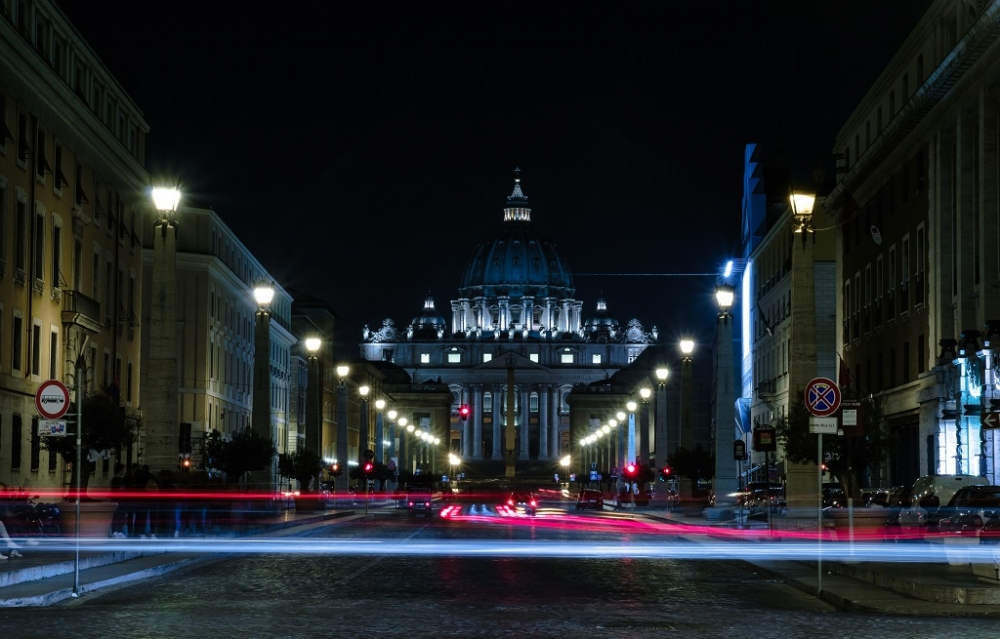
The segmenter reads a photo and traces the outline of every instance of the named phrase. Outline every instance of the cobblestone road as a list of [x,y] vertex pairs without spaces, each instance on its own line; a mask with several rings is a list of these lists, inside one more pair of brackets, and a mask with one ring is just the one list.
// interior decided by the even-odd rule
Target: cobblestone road
[[[558,637],[562,639],[666,637],[843,638],[997,637],[996,620],[893,618],[837,612],[824,603],[781,582],[753,572],[748,564],[727,561],[673,560],[462,558],[435,556],[324,556],[259,554],[208,562],[187,571],[71,600],[47,609],[9,609],[0,613],[0,636],[21,639],[74,639],[80,637],[196,637],[200,638],[255,637],[442,637]],[[331,526],[320,534],[344,538],[446,539],[452,537],[491,539],[583,538],[579,555],[586,557],[586,541],[608,541],[605,535],[539,529],[533,526],[467,527],[388,516]]]

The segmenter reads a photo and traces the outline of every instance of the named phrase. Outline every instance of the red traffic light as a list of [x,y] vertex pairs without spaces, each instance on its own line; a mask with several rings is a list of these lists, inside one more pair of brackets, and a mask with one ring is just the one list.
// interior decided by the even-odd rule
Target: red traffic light
[[463,421],[467,420],[471,412],[470,407],[466,404],[464,404],[459,407],[458,411],[459,415]]
[[630,462],[625,465],[625,475],[628,477],[632,477],[636,474],[637,470],[636,464]]
[[668,467],[664,467],[661,472],[662,472],[662,474],[666,476],[671,474],[671,469]]
[[370,474],[372,471],[374,467],[372,462],[369,461],[364,464],[363,469],[365,474]]

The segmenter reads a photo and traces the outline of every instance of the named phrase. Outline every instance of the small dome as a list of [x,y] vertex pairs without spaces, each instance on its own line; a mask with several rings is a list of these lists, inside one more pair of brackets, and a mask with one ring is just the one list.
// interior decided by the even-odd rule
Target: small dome
[[608,312],[605,300],[602,298],[597,301],[597,308],[595,314],[584,322],[583,332],[585,337],[590,341],[600,342],[604,342],[616,340],[620,337],[620,323]]
[[422,312],[413,318],[411,325],[415,333],[423,331],[433,332],[435,335],[441,330],[447,330],[447,322],[441,313],[436,309],[433,297],[428,296],[425,300]]

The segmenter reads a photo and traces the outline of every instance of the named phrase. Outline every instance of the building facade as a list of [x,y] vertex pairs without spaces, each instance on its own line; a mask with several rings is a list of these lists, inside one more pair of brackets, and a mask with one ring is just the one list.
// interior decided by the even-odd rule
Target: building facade
[[998,393],[995,367],[1000,308],[1000,256],[996,245],[1000,233],[998,161],[1000,50],[1000,1],[936,0],[839,131],[834,147],[839,163],[838,183],[825,204],[842,219],[838,250],[838,342],[857,385],[880,398],[886,418],[899,443],[890,460],[886,484],[908,484],[920,475],[940,473],[983,474],[996,483],[998,442],[992,429],[983,428],[983,417],[994,413]]
[[[199,466],[200,441],[215,429],[224,436],[252,426],[255,358],[265,357],[269,374],[269,416],[270,434],[279,452],[286,452],[297,434],[290,429],[293,346],[297,341],[291,330],[292,297],[280,285],[274,284],[270,275],[214,211],[208,208],[182,206],[177,210],[176,291],[176,312],[177,372],[166,370],[162,367],[145,367],[141,378],[143,386],[156,386],[155,376],[177,375],[178,401],[177,434],[184,423],[191,431],[193,466]],[[257,354],[255,344],[259,310],[253,289],[261,282],[273,283],[275,295],[268,308],[267,352]],[[154,253],[152,223],[143,226],[142,285],[147,291],[152,285]],[[157,300],[147,295],[142,306],[143,318],[150,317]],[[149,352],[148,342],[143,341],[143,357]]]
[[[144,165],[145,141],[149,128],[136,105],[61,12],[49,0],[0,0],[0,482],[32,488],[57,488],[69,483],[69,467],[42,446],[33,398],[40,383],[51,378],[64,382],[74,397],[78,391],[117,393],[122,407],[131,417],[140,413],[141,270],[142,251],[139,238],[147,207],[149,178]],[[93,485],[105,485],[116,460],[134,463],[141,450],[112,451],[96,463]],[[80,363],[84,378],[75,378]]]
[[[554,461],[571,452],[572,440],[583,434],[570,431],[568,396],[574,387],[610,379],[616,372],[630,366],[657,338],[655,326],[648,333],[637,319],[621,325],[601,299],[587,311],[583,301],[576,299],[571,272],[551,241],[536,232],[518,174],[503,211],[501,227],[495,235],[478,245],[463,272],[457,297],[451,301],[447,318],[430,296],[409,324],[399,327],[389,318],[376,331],[365,327],[360,347],[363,360],[392,362],[410,374],[411,383],[442,382],[451,390],[451,412],[438,423],[425,424],[447,441],[454,453],[473,463],[504,460],[507,417],[513,415],[515,433],[513,448],[518,463]],[[472,408],[466,421],[460,420],[457,409],[464,404]]]

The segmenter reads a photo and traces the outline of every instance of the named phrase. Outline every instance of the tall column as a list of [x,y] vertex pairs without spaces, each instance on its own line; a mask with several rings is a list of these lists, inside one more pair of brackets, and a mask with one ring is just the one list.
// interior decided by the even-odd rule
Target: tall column
[[338,382],[337,405],[337,420],[336,429],[337,435],[335,445],[336,459],[343,471],[337,479],[335,484],[338,495],[347,495],[350,486],[348,456],[348,387],[346,377],[341,375]]
[[483,434],[482,430],[483,426],[483,387],[480,385],[474,385],[472,393],[472,409],[473,431],[473,450],[472,459],[479,460],[483,459]]
[[673,438],[669,437],[666,413],[666,386],[665,381],[659,381],[656,390],[654,410],[654,419],[657,435],[656,458],[656,463],[658,468],[662,468],[666,466],[669,455],[672,453]]
[[143,463],[148,464],[153,474],[166,469],[176,469],[178,462],[179,417],[176,294],[176,254],[177,228],[171,218],[173,211],[160,213],[154,228],[151,302],[149,326],[149,372],[147,385],[143,390],[145,438],[144,444]]
[[[681,368],[681,399],[678,434],[675,440],[677,446],[690,450],[694,450],[694,435],[691,420],[691,408],[693,401],[693,368],[692,357],[683,357]],[[730,336],[733,330],[730,326]]]
[[[643,398],[640,405],[640,430],[643,434],[641,453],[641,463],[644,467],[649,465],[650,451],[650,440],[653,440],[653,446],[659,449],[659,442],[655,440],[650,427],[648,398]],[[648,389],[645,389],[648,393]]]

